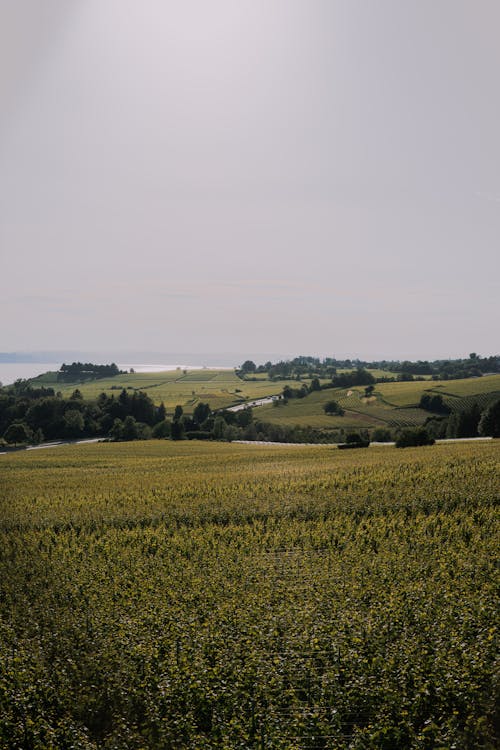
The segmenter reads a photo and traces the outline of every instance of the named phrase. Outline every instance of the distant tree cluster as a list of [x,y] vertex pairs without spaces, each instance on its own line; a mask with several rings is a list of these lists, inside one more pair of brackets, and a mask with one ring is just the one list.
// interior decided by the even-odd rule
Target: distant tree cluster
[[[66,439],[109,435],[115,438],[119,433],[119,426],[129,417],[127,428],[123,434],[133,439],[149,436],[149,432],[155,424],[165,418],[165,407],[161,404],[158,408],[145,393],[134,391],[131,395],[124,389],[117,397],[103,393],[95,400],[85,400],[77,388],[69,398],[62,398],[61,393],[55,394],[53,389],[32,388],[23,381],[18,381],[12,387],[0,389],[0,434],[8,443],[39,442],[43,440]],[[25,430],[22,440],[20,429],[12,430],[11,425],[17,425]],[[132,421],[139,426],[135,432],[130,427]]]
[[90,363],[73,362],[71,365],[63,364],[57,374],[57,378],[58,382],[73,383],[110,377],[120,374],[124,374],[115,363],[101,365]]
[[400,448],[433,445],[435,441],[425,428],[420,427],[418,428],[407,428],[400,431],[396,439],[396,447]]
[[337,359],[333,357],[320,358],[307,356],[301,356],[288,360],[282,360],[275,363],[270,361],[257,366],[251,359],[244,362],[237,372],[243,378],[253,377],[257,374],[266,374],[270,380],[291,379],[311,379],[315,377],[323,379],[332,379],[339,370],[361,370],[372,369],[381,370],[388,373],[376,378],[377,382],[385,382],[394,380],[405,381],[423,379],[425,375],[439,381],[457,378],[478,377],[488,373],[500,373],[500,355],[482,357],[475,353],[471,353],[468,358],[430,361],[424,360],[415,361],[383,360],[368,361],[357,359]]
[[423,393],[420,399],[419,407],[428,411],[441,414],[450,414],[450,408],[443,399],[441,394]]

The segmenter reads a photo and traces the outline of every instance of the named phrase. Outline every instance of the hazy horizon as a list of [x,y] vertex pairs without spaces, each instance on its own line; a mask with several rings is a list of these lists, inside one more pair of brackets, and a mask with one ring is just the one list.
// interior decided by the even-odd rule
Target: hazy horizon
[[497,354],[500,301],[500,102],[498,92],[500,5],[492,0],[399,1],[327,0],[228,0],[172,2],[165,0],[18,0],[0,5],[0,256],[3,274],[0,351],[120,351],[241,353],[252,358],[260,352],[375,359],[432,359]]

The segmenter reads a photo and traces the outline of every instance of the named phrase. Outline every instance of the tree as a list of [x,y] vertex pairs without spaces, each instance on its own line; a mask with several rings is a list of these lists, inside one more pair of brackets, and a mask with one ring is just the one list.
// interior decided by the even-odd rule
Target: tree
[[319,379],[317,377],[313,377],[311,381],[309,389],[312,392],[321,390],[321,387]]
[[135,440],[138,439],[139,435],[138,425],[134,417],[128,415],[123,422],[122,433],[121,439],[127,441]]
[[217,416],[214,422],[213,432],[215,439],[222,439],[227,424],[225,420],[222,416]]
[[33,437],[32,439],[34,444],[37,445],[43,442],[44,438],[44,436],[43,431],[39,428],[37,428],[34,432]]
[[374,430],[371,435],[372,441],[379,442],[391,442],[393,438],[391,432],[388,428],[379,427]]
[[433,394],[426,392],[428,393],[423,393],[420,399],[419,407],[428,411],[445,414],[450,413],[450,407],[445,403],[441,394]]
[[180,440],[184,438],[184,434],[185,430],[182,420],[174,420],[171,425],[171,438],[174,440]]
[[122,439],[123,429],[123,424],[122,419],[116,418],[108,434],[114,439],[112,440],[118,441]]
[[478,434],[478,427],[481,417],[480,407],[477,403],[473,403],[467,410],[452,413],[448,419],[446,434],[446,438],[455,438],[476,437]]
[[248,373],[252,372],[252,373],[256,371],[256,365],[253,361],[249,360],[246,360],[242,365],[240,370],[244,373]]
[[478,430],[480,435],[485,436],[489,436],[497,438],[500,437],[500,398],[488,406],[483,412],[480,419]]
[[253,420],[253,415],[251,407],[244,409],[240,410],[237,414],[237,425],[244,428],[249,426]]
[[323,409],[326,415],[337,415],[341,416],[344,414],[344,410],[340,406],[338,402],[334,400],[330,400],[324,404]]
[[32,433],[30,429],[25,424],[21,422],[22,423],[12,423],[7,429],[4,434],[4,437],[7,443],[16,445],[19,443],[27,443],[31,438]]
[[178,422],[181,418],[183,414],[183,409],[181,405],[176,405],[175,408],[174,412],[174,416],[173,418],[175,422]]
[[156,421],[159,423],[165,420],[166,418],[166,409],[163,401],[162,401],[156,412]]
[[403,429],[398,435],[396,441],[396,447],[400,448],[429,445],[433,445],[435,441],[424,428],[420,427],[421,428],[411,428]]
[[196,425],[200,425],[204,423],[210,414],[210,408],[208,404],[199,402],[196,406],[193,412],[193,419]]
[[365,390],[365,397],[369,398],[372,394],[374,390],[374,385],[370,384],[371,385],[366,386],[364,390]]
[[157,423],[153,428],[152,434],[154,438],[159,439],[165,439],[170,437],[171,431],[171,424],[169,420],[164,420]]
[[74,438],[81,436],[84,429],[84,419],[80,411],[73,409],[68,409],[64,415],[64,432],[67,437]]

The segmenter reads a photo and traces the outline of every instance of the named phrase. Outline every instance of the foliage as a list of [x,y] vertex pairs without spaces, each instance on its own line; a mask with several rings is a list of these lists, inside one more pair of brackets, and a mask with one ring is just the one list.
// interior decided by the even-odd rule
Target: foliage
[[31,431],[27,425],[21,422],[22,423],[14,423],[10,424],[4,434],[4,438],[7,443],[12,444],[27,443],[30,439],[32,434]]
[[89,363],[74,362],[69,365],[63,364],[57,374],[57,380],[61,382],[68,382],[73,383],[93,379],[111,377],[121,374],[121,372],[115,363],[104,365]]
[[392,442],[393,438],[392,432],[386,428],[377,428],[371,432],[371,440],[377,442]]
[[477,403],[473,403],[467,409],[453,412],[448,419],[446,434],[447,438],[453,438],[476,437],[478,434],[478,427],[481,416],[481,409]]
[[421,428],[407,428],[400,431],[397,436],[396,441],[396,448],[402,448],[420,446],[433,445],[435,441],[429,434],[425,428],[419,427]]
[[419,407],[428,411],[445,414],[450,413],[450,407],[444,402],[442,394],[438,394],[427,392],[422,394],[419,404]]
[[334,400],[329,400],[324,404],[323,409],[326,414],[331,415],[335,414],[341,416],[344,414],[344,410],[340,406],[338,402]]
[[483,413],[478,426],[478,430],[481,435],[494,437],[496,438],[500,437],[500,399],[490,405]]

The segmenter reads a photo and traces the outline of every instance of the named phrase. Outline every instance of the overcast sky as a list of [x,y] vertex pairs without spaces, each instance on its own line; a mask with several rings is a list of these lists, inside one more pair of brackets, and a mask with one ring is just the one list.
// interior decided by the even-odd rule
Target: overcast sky
[[53,349],[92,350],[258,352],[366,357],[427,358],[499,353],[500,295],[500,3],[496,0],[30,0],[0,0],[0,351]]

